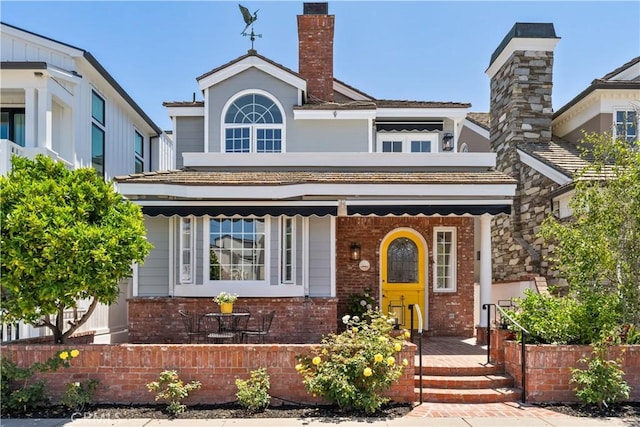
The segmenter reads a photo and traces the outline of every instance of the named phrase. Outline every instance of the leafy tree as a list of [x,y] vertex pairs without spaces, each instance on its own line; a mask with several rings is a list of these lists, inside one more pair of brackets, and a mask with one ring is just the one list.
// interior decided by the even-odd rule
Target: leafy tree
[[547,241],[556,244],[549,258],[568,281],[570,293],[580,301],[597,296],[613,295],[618,298],[619,306],[617,310],[620,322],[640,325],[640,149],[623,140],[616,140],[605,134],[586,134],[584,140],[589,150],[584,156],[589,156],[589,165],[579,172],[575,180],[575,192],[570,205],[574,214],[570,221],[562,221],[549,216],[543,223],[540,234]]
[[[119,292],[119,280],[131,276],[131,263],[142,262],[152,247],[144,238],[145,230],[140,208],[117,193],[111,184],[103,181],[92,168],[87,168],[70,171],[62,164],[39,154],[34,160],[13,156],[13,170],[5,177],[0,177],[1,281],[2,300],[1,321],[6,322],[23,321],[51,329],[56,343],[64,343],[69,336],[87,321],[98,303],[109,304],[116,302]],[[68,309],[75,311],[79,299],[91,300],[87,313],[64,324],[63,313]]]

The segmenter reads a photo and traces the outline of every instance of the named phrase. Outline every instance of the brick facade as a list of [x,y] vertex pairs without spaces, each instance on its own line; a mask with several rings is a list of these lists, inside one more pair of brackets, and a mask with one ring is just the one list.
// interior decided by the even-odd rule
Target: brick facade
[[[527,345],[526,352],[526,400],[531,403],[554,402],[578,402],[574,389],[576,385],[570,381],[572,376],[570,368],[575,367],[586,368],[577,361],[584,357],[590,357],[592,349],[590,346],[578,345]],[[622,359],[622,368],[625,373],[624,378],[631,388],[630,401],[640,401],[640,345],[633,345],[629,346],[610,346],[608,359]],[[505,371],[514,377],[516,387],[522,387],[521,362],[521,347],[516,341],[504,341]]]
[[543,219],[550,210],[549,192],[553,190],[553,182],[533,170],[520,161],[517,152],[518,144],[525,143],[548,144],[551,140],[553,51],[514,51],[491,79],[491,95],[490,106],[491,122],[490,137],[492,149],[497,155],[497,169],[515,178],[518,182],[510,217],[498,216],[492,219],[493,277],[496,282],[524,280],[539,275],[544,275],[548,272],[544,259],[546,251],[536,234]]
[[[325,334],[336,331],[337,319],[337,300],[333,298],[239,298],[235,304],[235,308],[245,308],[253,312],[260,310],[274,310],[275,314],[267,341],[274,343],[318,343]],[[210,298],[143,297],[128,299],[129,327],[129,343],[188,343],[182,319],[177,310],[185,310],[198,313],[215,312],[219,311],[218,305]]]
[[[284,345],[267,344],[259,345],[145,345],[125,344],[120,345],[81,345],[74,347],[80,351],[80,355],[71,361],[71,368],[61,368],[56,372],[35,375],[34,380],[41,377],[47,380],[47,390],[53,402],[58,402],[63,393],[67,383],[95,379],[100,381],[94,397],[94,403],[153,404],[155,395],[146,389],[146,384],[156,380],[162,370],[177,370],[181,378],[186,381],[199,380],[202,384],[202,388],[193,392],[184,402],[188,404],[212,404],[236,401],[236,378],[248,379],[251,371],[265,366],[270,377],[272,405],[277,405],[291,401],[307,404],[327,403],[307,393],[302,383],[302,378],[295,369],[297,355],[308,354],[310,346],[290,344]],[[44,362],[60,350],[61,346],[47,345],[14,345],[2,347],[2,355],[16,362],[18,366],[29,366],[35,362]],[[385,394],[396,402],[413,402],[415,398],[414,387],[414,357],[416,348],[414,344],[406,343],[398,358],[410,361],[400,380]]]
[[[440,226],[452,226],[457,228],[457,291],[452,293],[434,293],[433,286],[432,264],[428,266],[427,282],[426,287],[428,291],[428,335],[461,336],[474,336],[474,223],[472,218],[464,217],[338,217],[336,221],[336,291],[338,299],[338,319],[346,313],[346,301],[351,293],[361,293],[367,288],[372,288],[375,300],[380,301],[380,247],[385,236],[398,228],[410,228],[420,233],[427,243],[427,258],[430,263],[433,258],[433,228]],[[361,271],[357,262],[350,259],[349,255],[351,242],[358,242],[361,247],[361,259],[368,260],[371,266],[368,271]]]

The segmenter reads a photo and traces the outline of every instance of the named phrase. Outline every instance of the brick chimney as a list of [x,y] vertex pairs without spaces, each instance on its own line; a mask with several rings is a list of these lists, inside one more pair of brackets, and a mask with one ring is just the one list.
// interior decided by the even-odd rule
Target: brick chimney
[[304,3],[303,10],[303,15],[298,15],[299,61],[299,72],[307,81],[307,99],[311,101],[320,101],[333,102],[333,65],[334,15],[328,15],[328,3]]

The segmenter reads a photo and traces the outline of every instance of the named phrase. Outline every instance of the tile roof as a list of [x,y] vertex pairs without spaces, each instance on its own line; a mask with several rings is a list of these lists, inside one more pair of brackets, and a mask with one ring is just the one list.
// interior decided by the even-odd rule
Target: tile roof
[[375,98],[366,93],[342,81],[334,77],[334,81],[358,93],[367,98],[373,99]]
[[515,184],[515,180],[503,173],[494,171],[466,172],[455,171],[449,172],[418,172],[412,171],[402,172],[333,171],[322,170],[316,171],[234,171],[188,170],[183,170],[163,171],[115,177],[114,180],[119,183],[152,184],[166,184],[200,186],[231,186],[235,185],[252,186],[292,185],[301,184]]
[[[572,143],[557,139],[548,144],[525,143],[518,145],[518,149],[528,154],[552,168],[573,179],[575,178],[577,173],[591,162],[594,158],[587,154],[586,157],[582,155],[582,151],[579,147]],[[589,179],[594,179],[600,176],[592,172],[583,177]]]
[[392,100],[378,99],[374,101],[378,108],[470,108],[472,104],[468,103],[450,102],[427,101],[401,100]]
[[478,112],[469,112],[466,117],[470,121],[475,124],[487,130],[490,130],[490,113]]
[[219,71],[243,60],[249,57],[254,56],[272,65],[298,77],[306,81],[306,79],[298,73],[262,55],[258,54],[256,50],[250,49],[246,54],[239,57],[227,63],[213,69],[207,72],[196,78],[197,81],[207,77]]

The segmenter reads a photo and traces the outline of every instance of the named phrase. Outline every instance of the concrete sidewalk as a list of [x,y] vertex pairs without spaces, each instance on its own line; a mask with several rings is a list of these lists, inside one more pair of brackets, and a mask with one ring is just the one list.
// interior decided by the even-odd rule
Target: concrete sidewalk
[[552,417],[403,417],[386,420],[375,418],[325,418],[288,419],[278,418],[214,419],[205,420],[193,419],[160,420],[156,419],[6,419],[0,420],[0,425],[4,427],[53,427],[66,426],[75,427],[104,426],[127,427],[274,427],[317,426],[335,424],[341,427],[412,427],[543,427],[595,427],[600,426],[623,427],[631,427],[640,426],[640,419],[604,418],[585,418],[565,416],[556,416]]

